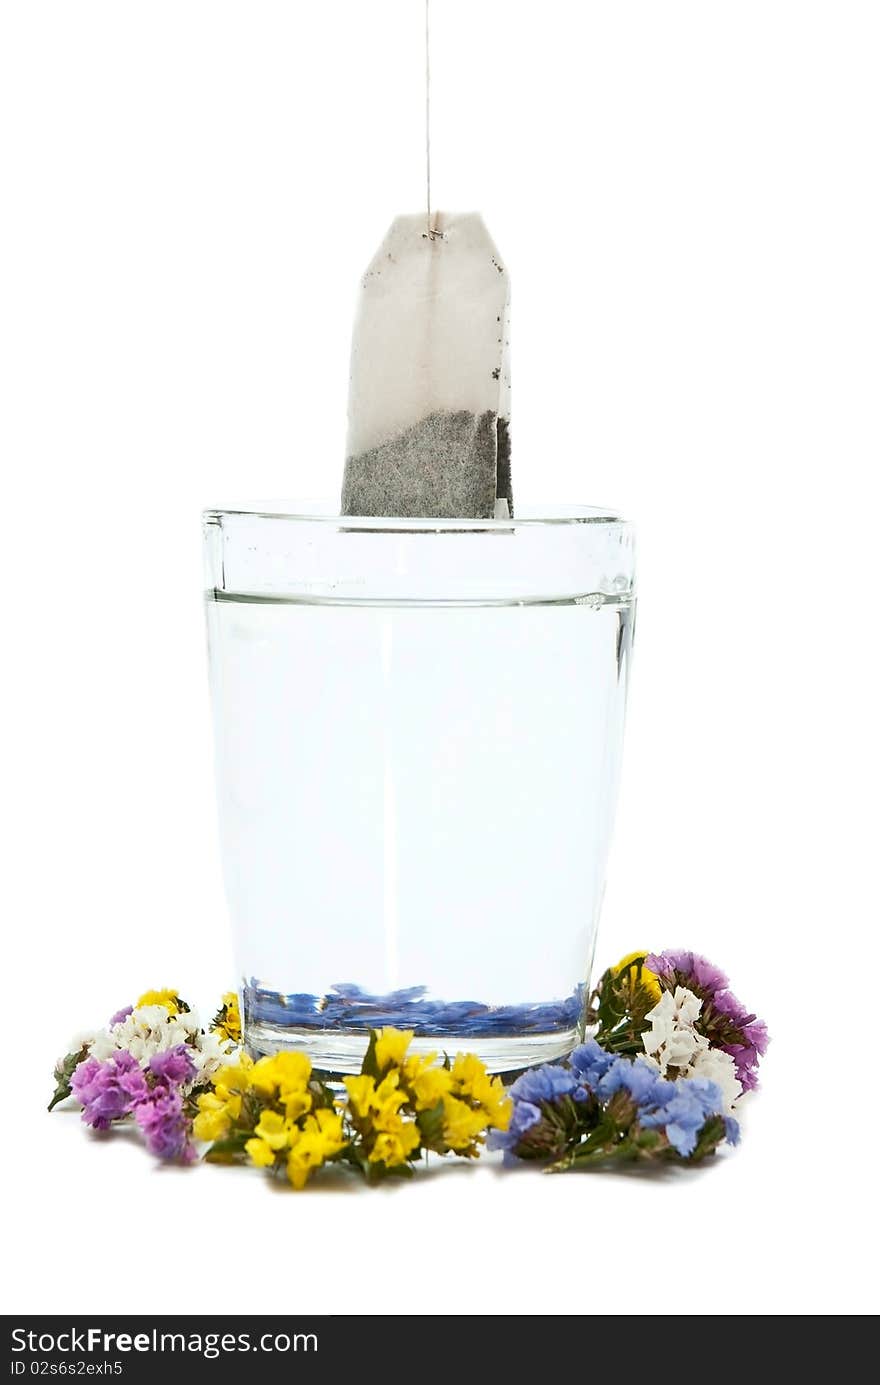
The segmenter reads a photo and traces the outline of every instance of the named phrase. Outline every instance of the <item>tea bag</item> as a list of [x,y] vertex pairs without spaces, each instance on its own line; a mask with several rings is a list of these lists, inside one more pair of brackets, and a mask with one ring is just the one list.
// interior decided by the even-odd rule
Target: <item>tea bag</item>
[[508,358],[509,276],[479,214],[472,214],[437,214],[430,236],[424,214],[396,217],[363,279],[352,344],[347,453],[342,496],[342,513],[374,516],[490,518],[512,514],[510,451],[510,388]]

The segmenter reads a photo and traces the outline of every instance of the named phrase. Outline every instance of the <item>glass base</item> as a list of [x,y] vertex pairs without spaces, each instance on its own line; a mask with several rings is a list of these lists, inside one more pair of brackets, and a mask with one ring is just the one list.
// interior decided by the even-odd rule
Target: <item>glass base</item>
[[376,995],[353,983],[337,984],[323,995],[280,992],[252,980],[242,986],[244,1042],[255,1057],[293,1048],[307,1053],[315,1070],[329,1075],[359,1073],[371,1031],[390,1026],[414,1033],[410,1052],[448,1054],[467,1052],[477,1055],[491,1073],[509,1073],[565,1056],[576,1045],[585,1018],[586,987],[582,984],[563,1000],[517,1004],[489,1004],[470,1000],[450,1002],[429,994],[425,986],[414,986]]
[[[474,1053],[485,1065],[488,1072],[505,1074],[565,1057],[580,1040],[578,1027],[546,1033],[479,1037],[468,1035],[416,1035],[410,1046],[410,1053],[447,1053],[451,1056],[460,1051]],[[369,1039],[368,1034],[362,1031],[299,1029],[264,1022],[245,1026],[244,1043],[254,1058],[293,1048],[307,1053],[316,1072],[329,1077],[359,1072]]]

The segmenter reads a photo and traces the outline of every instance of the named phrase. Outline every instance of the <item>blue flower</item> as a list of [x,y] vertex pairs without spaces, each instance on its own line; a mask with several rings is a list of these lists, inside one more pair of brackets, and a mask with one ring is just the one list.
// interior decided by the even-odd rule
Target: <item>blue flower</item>
[[511,1086],[510,1093],[515,1103],[526,1102],[536,1106],[542,1102],[554,1103],[568,1095],[575,1101],[587,1100],[588,1094],[576,1075],[570,1069],[557,1065],[545,1065],[525,1072]]
[[512,1150],[526,1132],[539,1123],[542,1118],[540,1109],[532,1103],[522,1100],[515,1103],[511,1120],[507,1131],[492,1129],[488,1133],[487,1148],[491,1150]]
[[574,1049],[569,1060],[573,1071],[592,1091],[596,1086],[615,1060],[613,1056],[594,1039],[591,1039]]
[[513,1109],[510,1125],[506,1132],[489,1131],[488,1148],[495,1150],[501,1149],[510,1157],[547,1160],[560,1157],[576,1134],[582,1114],[588,1109],[578,1104],[590,1102],[590,1094],[579,1078],[569,1067],[557,1064],[541,1066],[524,1072],[510,1087]]
[[644,1058],[631,1059],[621,1057],[614,1060],[596,1087],[596,1094],[605,1101],[619,1091],[625,1091],[639,1108],[659,1105],[673,1093],[673,1084],[662,1078],[657,1069]]
[[518,1137],[540,1121],[541,1117],[540,1109],[531,1103],[525,1101],[521,1101],[515,1104],[509,1128],[510,1132]]
[[720,1088],[716,1083],[700,1078],[680,1078],[673,1084],[665,1084],[673,1088],[673,1094],[653,1111],[643,1111],[639,1118],[640,1125],[647,1128],[662,1128],[670,1145],[683,1157],[691,1156],[696,1146],[699,1134],[708,1118],[723,1112],[723,1100]]
[[524,1072],[509,1089],[514,1105],[508,1131],[489,1131],[488,1148],[505,1151],[505,1162],[526,1159],[548,1161],[568,1158],[576,1163],[582,1137],[604,1131],[605,1145],[585,1143],[585,1162],[614,1157],[616,1150],[644,1152],[644,1146],[637,1142],[638,1129],[662,1131],[666,1142],[653,1147],[660,1157],[672,1150],[685,1160],[694,1154],[707,1121],[722,1116],[724,1135],[718,1122],[705,1146],[708,1152],[725,1138],[732,1144],[739,1143],[739,1122],[725,1114],[725,1102],[719,1084],[702,1077],[663,1079],[656,1065],[645,1057],[614,1056],[593,1038],[575,1049],[567,1063],[544,1065]]
[[706,1117],[723,1113],[724,1105],[721,1090],[718,1084],[710,1079],[697,1077],[679,1079],[677,1086],[679,1090],[685,1089],[690,1097],[698,1102]]

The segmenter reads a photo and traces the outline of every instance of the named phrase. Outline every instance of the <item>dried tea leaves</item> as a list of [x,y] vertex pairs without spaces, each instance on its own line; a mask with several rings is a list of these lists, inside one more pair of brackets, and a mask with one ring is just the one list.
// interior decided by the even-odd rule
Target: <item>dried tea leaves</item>
[[437,215],[435,236],[427,235],[424,216],[398,216],[364,276],[352,344],[348,444],[342,500],[342,513],[377,516],[490,518],[512,512],[509,415],[510,391],[507,338],[509,287],[507,272],[481,218],[477,214]]

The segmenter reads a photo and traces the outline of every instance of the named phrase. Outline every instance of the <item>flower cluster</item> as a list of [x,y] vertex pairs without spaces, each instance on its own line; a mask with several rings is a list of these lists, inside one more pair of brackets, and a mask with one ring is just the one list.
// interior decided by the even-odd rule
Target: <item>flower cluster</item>
[[83,1108],[83,1120],[97,1130],[107,1130],[112,1123],[132,1115],[142,1131],[148,1150],[162,1159],[178,1159],[188,1162],[195,1158],[195,1150],[189,1138],[189,1124],[184,1107],[184,1089],[192,1083],[197,1071],[186,1045],[182,1044],[152,1056],[144,1069],[132,1053],[118,1049],[106,1062],[89,1056],[77,1066],[71,1077],[71,1092]]
[[515,1107],[508,1131],[490,1135],[490,1146],[518,1159],[543,1161],[554,1171],[626,1161],[663,1160],[700,1161],[726,1140],[735,1145],[740,1135],[737,1121],[726,1115],[719,1085],[704,1078],[663,1079],[649,1059],[613,1055],[593,1039],[575,1049],[566,1064],[544,1066],[524,1074],[510,1088]]
[[341,1114],[337,1112],[331,1091],[313,1077],[308,1056],[297,1052],[282,1052],[253,1061],[243,1052],[236,1063],[220,1071],[211,1090],[198,1096],[198,1111],[193,1124],[194,1138],[213,1142],[206,1157],[213,1162],[233,1162],[241,1158],[260,1168],[284,1167],[291,1184],[301,1190],[315,1169],[336,1159],[348,1145]]
[[507,1090],[474,1054],[412,1053],[413,1031],[386,1027],[372,1031],[360,1071],[332,1089],[315,1075],[307,1054],[287,1050],[253,1060],[241,1046],[242,1026],[237,996],[226,993],[209,1029],[203,1028],[189,1005],[172,989],[150,991],[112,1016],[105,1028],[77,1039],[55,1068],[56,1087],[49,1110],[70,1095],[81,1105],[83,1122],[99,1132],[125,1120],[138,1127],[150,1152],[164,1160],[192,1163],[203,1144],[207,1161],[241,1163],[285,1174],[293,1188],[303,1189],[318,1169],[333,1164],[353,1168],[369,1182],[410,1174],[428,1153],[476,1158],[484,1147],[505,1152],[505,1162],[539,1161],[553,1171],[634,1161],[694,1163],[739,1140],[738,1105],[757,1084],[759,1063],[769,1041],[766,1026],[735,997],[723,972],[698,954],[681,951],[629,953],[603,974],[590,999],[587,1016],[595,1037],[575,1048],[567,1060],[527,1070]]
[[350,1123],[355,1135],[353,1153],[369,1178],[382,1173],[405,1171],[424,1152],[476,1157],[489,1129],[506,1129],[511,1107],[500,1078],[489,1078],[480,1059],[462,1052],[440,1064],[436,1053],[406,1055],[413,1038],[412,1032],[387,1028],[374,1032],[359,1076],[345,1078]]
[[714,1152],[721,1143],[738,1143],[739,1125],[733,1114],[743,1093],[757,1086],[758,1063],[768,1044],[767,1028],[736,999],[723,972],[698,954],[688,952],[642,953],[629,953],[603,974],[590,1000],[588,1018],[595,1026],[595,1038],[575,1049],[566,1063],[537,1068],[521,1076],[510,1089],[515,1108],[507,1131],[490,1137],[492,1146],[504,1150],[508,1158],[543,1161],[555,1170],[625,1160],[665,1159],[697,1161]]
[[301,1189],[315,1170],[327,1163],[341,1162],[358,1169],[370,1182],[388,1175],[411,1174],[413,1164],[427,1151],[475,1157],[489,1129],[504,1129],[512,1107],[498,1078],[489,1078],[481,1061],[462,1053],[440,1065],[436,1053],[407,1057],[412,1032],[386,1028],[373,1033],[359,1075],[344,1078],[345,1097],[335,1098],[329,1088],[314,1077],[307,1055],[286,1051],[253,1062],[244,1055],[217,1075],[211,1089],[198,1097],[193,1137],[213,1142],[206,1158],[216,1162],[243,1160],[262,1168],[284,1168],[293,1187]]
[[212,1021],[212,1030],[214,1034],[238,1044],[241,1040],[242,1031],[240,1010],[238,996],[233,992],[228,992],[223,995],[221,1004]]
[[212,1029],[203,1029],[195,1012],[172,992],[148,992],[133,1006],[117,1012],[106,1027],[93,1036],[89,1044],[89,1056],[108,1062],[116,1053],[123,1052],[133,1055],[141,1066],[147,1066],[153,1056],[184,1045],[189,1049],[198,1075],[203,1082],[209,1081],[228,1060],[233,1045],[225,1035]]
[[663,990],[674,995],[681,989],[698,998],[702,1004],[693,1025],[713,1051],[725,1054],[732,1060],[737,1080],[745,1093],[758,1086],[758,1070],[761,1057],[765,1054],[769,1040],[766,1024],[740,1002],[730,989],[728,978],[721,970],[696,953],[685,951],[668,951],[646,956],[645,965],[656,977]]
[[759,1061],[769,1043],[766,1025],[744,1007],[732,993],[726,975],[706,959],[692,952],[639,953],[630,954],[603,974],[590,1001],[590,1018],[596,1023],[596,1036],[606,1050],[619,1054],[647,1056],[663,1077],[701,1077],[719,1085],[729,1114],[742,1094],[757,1086]]
[[603,974],[589,1000],[587,1015],[588,1023],[595,1026],[604,1047],[610,1052],[634,1054],[643,1052],[641,1034],[647,1026],[649,1013],[661,999],[662,991],[658,976],[646,966],[647,953],[643,951],[630,952]]
[[161,1159],[191,1162],[197,1155],[190,1135],[195,1098],[235,1058],[233,1045],[223,1032],[203,1030],[190,1006],[173,990],[153,991],[144,993],[135,1004],[117,1011],[103,1029],[82,1039],[55,1066],[56,1089],[49,1110],[71,1094],[82,1108],[82,1120],[96,1130],[105,1131],[115,1122],[134,1119],[149,1150]]

